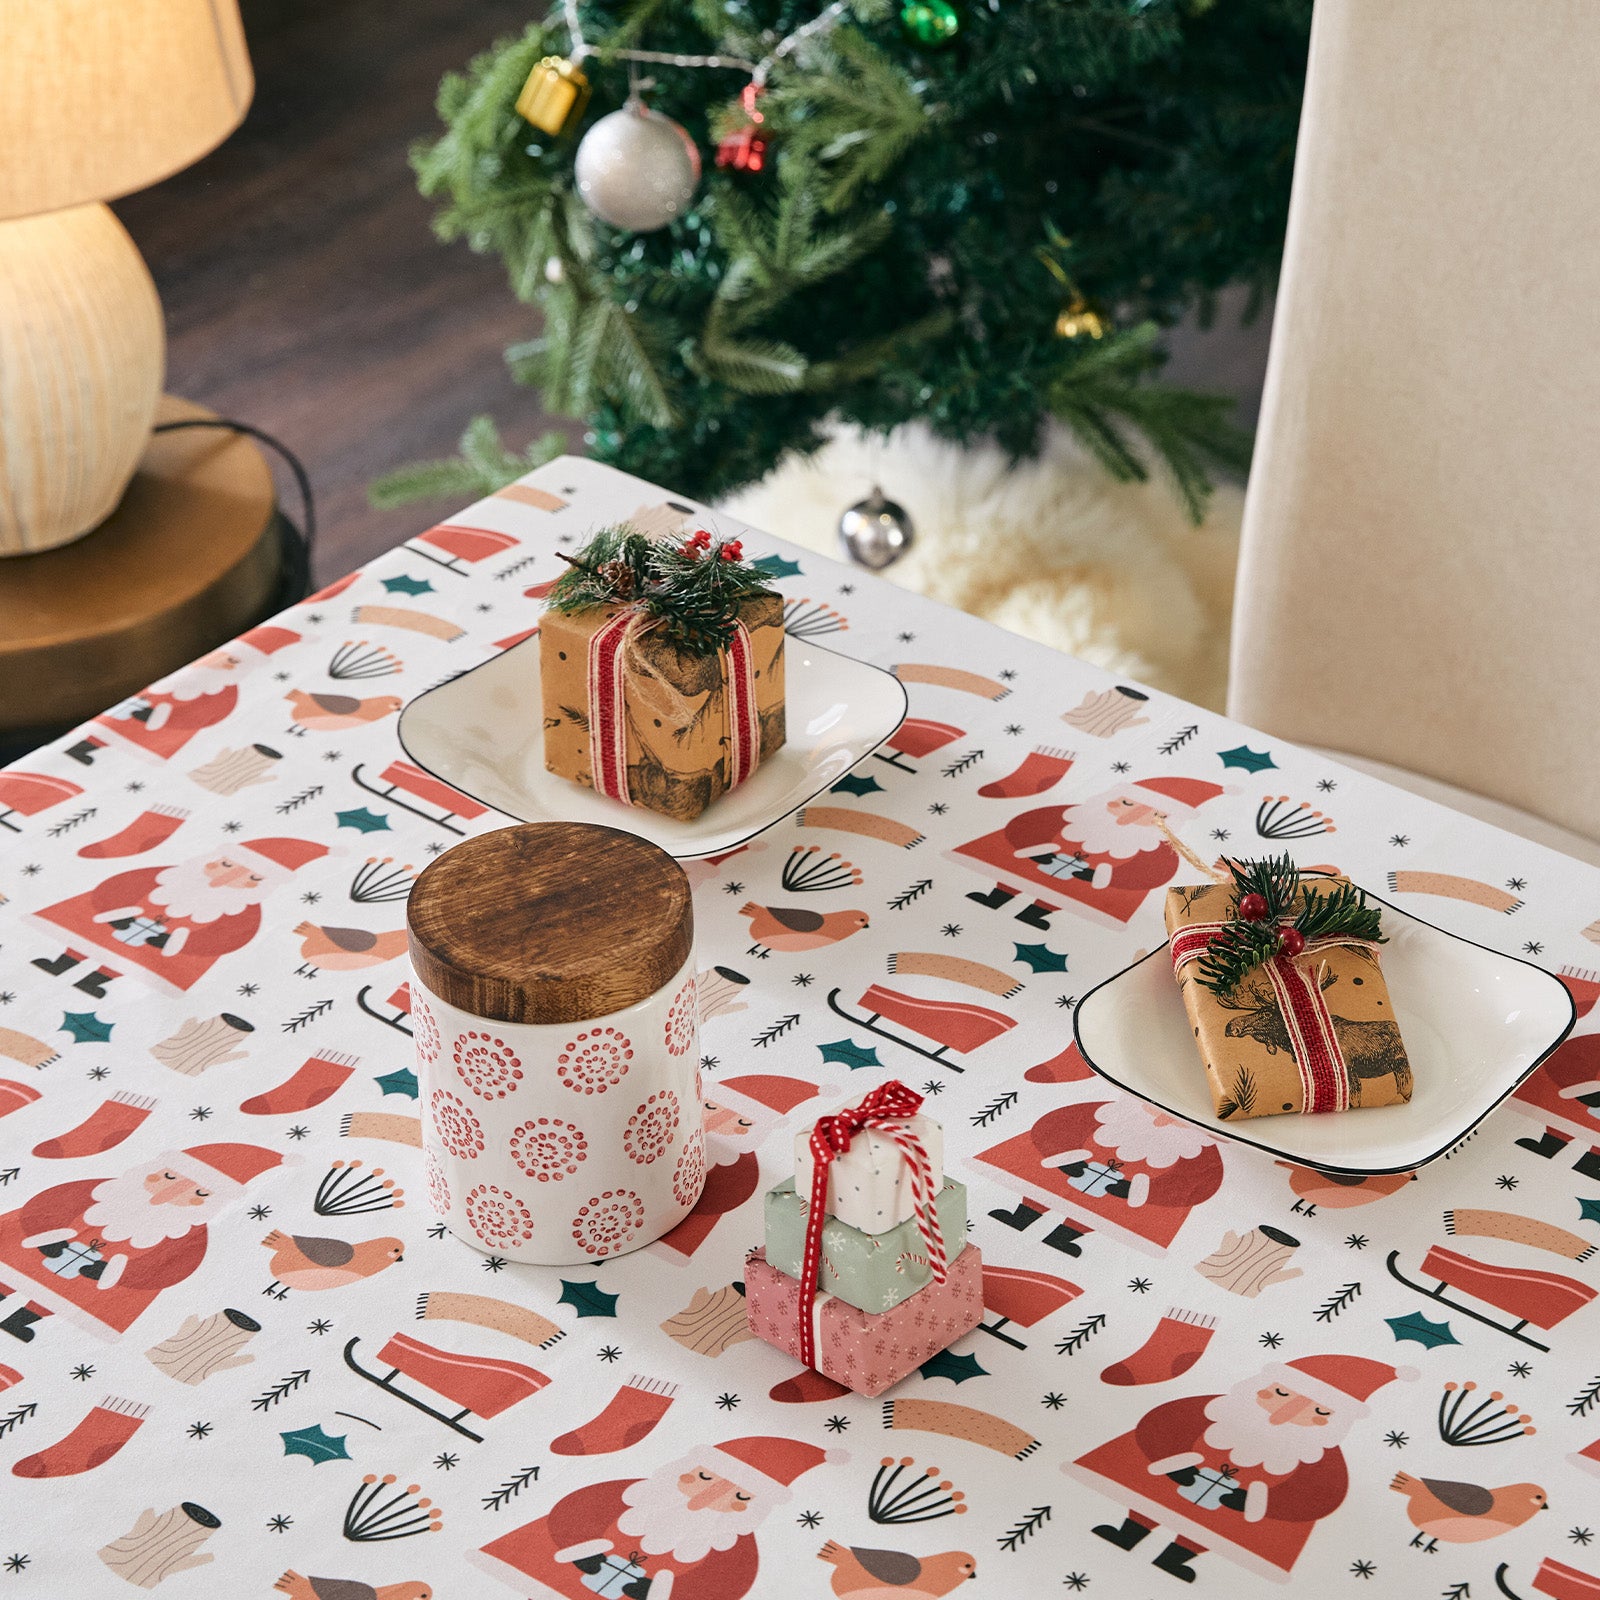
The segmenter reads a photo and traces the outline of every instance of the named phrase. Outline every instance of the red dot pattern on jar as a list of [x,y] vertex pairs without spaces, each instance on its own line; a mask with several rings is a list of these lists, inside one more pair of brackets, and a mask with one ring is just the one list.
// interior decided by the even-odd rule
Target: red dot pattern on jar
[[583,1132],[573,1123],[557,1119],[539,1117],[525,1122],[513,1131],[509,1140],[509,1150],[513,1161],[523,1173],[542,1183],[559,1181],[577,1172],[579,1165],[587,1158],[588,1142]]
[[598,1027],[580,1033],[566,1045],[557,1057],[557,1077],[569,1090],[586,1095],[603,1094],[620,1082],[629,1069],[634,1053],[631,1041],[620,1030],[610,1027]]
[[677,1096],[671,1090],[663,1090],[651,1096],[631,1113],[624,1131],[623,1146],[628,1157],[639,1165],[650,1165],[664,1155],[675,1139],[680,1119],[680,1109]]
[[665,1042],[669,1054],[675,1057],[685,1054],[693,1045],[696,1035],[696,1015],[697,993],[696,980],[692,975],[680,989],[671,1003],[665,1025]]
[[533,1231],[533,1216],[529,1207],[511,1192],[494,1185],[477,1185],[466,1197],[465,1206],[468,1222],[478,1237],[493,1248],[515,1247],[530,1241]]
[[445,1150],[460,1159],[473,1160],[485,1149],[484,1132],[476,1116],[460,1098],[444,1089],[434,1091],[431,1104],[434,1127]]
[[521,1060],[512,1048],[497,1036],[485,1032],[469,1031],[457,1036],[452,1047],[452,1056],[458,1075],[472,1092],[484,1099],[499,1099],[516,1090],[524,1076]]
[[587,1253],[596,1256],[607,1256],[623,1250],[635,1236],[644,1219],[644,1205],[639,1196],[631,1190],[619,1189],[596,1194],[576,1213],[571,1230],[572,1236]]

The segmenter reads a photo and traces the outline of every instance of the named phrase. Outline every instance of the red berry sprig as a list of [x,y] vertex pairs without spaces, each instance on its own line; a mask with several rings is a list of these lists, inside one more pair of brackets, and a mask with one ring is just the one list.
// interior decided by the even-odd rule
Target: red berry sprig
[[718,553],[721,559],[725,561],[736,562],[742,560],[743,556],[742,542],[738,540],[733,540],[720,545]]
[[1258,922],[1265,920],[1269,913],[1268,902],[1262,894],[1253,892],[1243,896],[1238,903],[1237,914],[1243,921]]
[[708,551],[711,545],[711,536],[708,531],[701,529],[695,532],[684,541],[680,548],[680,553],[687,557],[696,558],[703,552]]

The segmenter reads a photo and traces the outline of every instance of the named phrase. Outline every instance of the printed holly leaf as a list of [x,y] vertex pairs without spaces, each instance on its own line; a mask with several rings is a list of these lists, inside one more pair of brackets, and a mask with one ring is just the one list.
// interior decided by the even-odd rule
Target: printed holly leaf
[[1268,769],[1274,769],[1276,765],[1269,752],[1255,752],[1246,745],[1241,745],[1232,749],[1217,753],[1225,768],[1239,768],[1253,773]]
[[920,1375],[927,1379],[946,1378],[958,1385],[968,1380],[988,1374],[973,1354],[958,1355],[947,1349],[938,1353],[918,1368]]
[[883,788],[873,776],[849,774],[832,785],[830,792],[845,793],[855,796],[859,796],[876,792],[882,792]]
[[77,1013],[65,1012],[61,1030],[69,1032],[75,1042],[109,1042],[114,1024],[101,1020],[93,1013]]
[[594,1317],[614,1318],[616,1314],[615,1307],[619,1296],[600,1289],[596,1282],[582,1282],[561,1280],[562,1292],[558,1303],[570,1305],[575,1309],[579,1318]]
[[1600,1200],[1582,1197],[1577,1197],[1580,1210],[1580,1220],[1587,1221],[1600,1222]]
[[364,834],[376,831],[390,831],[390,826],[387,814],[378,814],[365,807],[336,812],[337,827],[354,829]]
[[1384,1319],[1390,1327],[1397,1342],[1413,1341],[1430,1348],[1448,1344],[1459,1344],[1447,1322],[1432,1322],[1419,1312],[1402,1317]]
[[374,1080],[380,1088],[384,1096],[396,1094],[408,1097],[414,1100],[418,1098],[418,1080],[410,1068],[403,1067],[383,1075],[377,1076]]
[[346,1436],[331,1436],[325,1432],[320,1424],[281,1433],[285,1456],[304,1455],[315,1465],[328,1461],[352,1459],[345,1447]]
[[383,586],[387,592],[414,596],[434,590],[434,586],[427,580],[406,575],[383,580]]
[[853,1070],[881,1064],[873,1047],[860,1047],[848,1038],[818,1046],[824,1063],[844,1063]]
[[768,554],[749,563],[752,567],[771,579],[779,579],[801,575],[802,569],[799,563],[782,557],[776,554]]
[[1023,962],[1034,972],[1065,972],[1069,961],[1066,955],[1053,952],[1043,943],[1028,945],[1017,943],[1015,947],[1015,959]]

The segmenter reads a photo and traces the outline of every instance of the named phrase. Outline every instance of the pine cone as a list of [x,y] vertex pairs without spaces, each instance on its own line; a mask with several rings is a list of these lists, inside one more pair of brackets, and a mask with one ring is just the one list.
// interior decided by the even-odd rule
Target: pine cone
[[634,574],[632,568],[623,560],[612,560],[600,564],[596,570],[598,576],[611,590],[616,599],[625,599],[631,597],[634,587]]

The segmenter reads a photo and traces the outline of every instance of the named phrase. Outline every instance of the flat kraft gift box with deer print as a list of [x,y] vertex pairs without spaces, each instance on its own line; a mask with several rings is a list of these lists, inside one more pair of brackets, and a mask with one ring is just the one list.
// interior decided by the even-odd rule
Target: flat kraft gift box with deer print
[[[1219,1119],[1236,1120],[1291,1113],[1354,1110],[1409,1102],[1413,1079],[1376,948],[1365,942],[1311,942],[1298,955],[1274,959],[1294,971],[1273,973],[1274,961],[1257,965],[1222,994],[1207,985],[1200,960],[1177,962],[1177,978]],[[1175,952],[1183,953],[1183,930],[1224,924],[1237,912],[1237,886],[1226,883],[1168,889],[1164,914]],[[1347,880],[1332,877],[1316,879],[1318,889],[1338,890]]]

